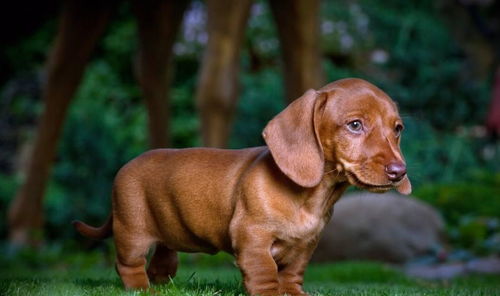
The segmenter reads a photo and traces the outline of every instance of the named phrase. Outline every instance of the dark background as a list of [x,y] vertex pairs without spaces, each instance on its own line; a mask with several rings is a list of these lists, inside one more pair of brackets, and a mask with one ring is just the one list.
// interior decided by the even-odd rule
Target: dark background
[[[491,101],[495,70],[498,64],[499,1],[412,1],[340,0],[322,2],[321,16],[322,64],[328,81],[349,77],[363,77],[386,91],[398,104],[406,126],[402,144],[414,190],[413,194],[437,207],[446,220],[449,239],[452,246],[477,254],[498,254],[500,237],[500,145],[497,136],[486,129],[485,124]],[[77,237],[69,223],[76,218],[95,224],[102,223],[109,210],[112,179],[119,168],[130,159],[148,149],[146,113],[132,69],[137,47],[136,28],[128,3],[123,3],[119,8],[89,64],[65,123],[44,204],[46,216],[45,238],[51,243],[74,246]],[[6,210],[22,178],[21,172],[29,150],[41,108],[40,87],[44,80],[44,64],[56,31],[58,3],[43,1],[31,7],[18,3],[2,4],[0,58],[0,242],[7,238]],[[241,93],[230,140],[230,149],[264,144],[260,132],[269,119],[285,107],[279,44],[274,24],[267,3],[255,0],[248,24],[241,59]],[[199,121],[193,100],[201,58],[206,40],[204,2],[194,0],[185,16],[183,26],[175,46],[174,73],[171,87],[172,111],[171,134],[174,147],[200,146]]]

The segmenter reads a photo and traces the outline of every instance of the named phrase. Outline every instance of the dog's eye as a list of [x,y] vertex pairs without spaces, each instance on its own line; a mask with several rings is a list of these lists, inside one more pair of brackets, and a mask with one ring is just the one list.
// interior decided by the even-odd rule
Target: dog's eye
[[358,133],[361,131],[363,126],[362,125],[361,121],[357,120],[356,120],[349,122],[347,125],[348,128],[351,132]]
[[397,124],[395,128],[395,133],[396,137],[399,137],[400,136],[403,129],[404,129],[403,125],[399,124]]

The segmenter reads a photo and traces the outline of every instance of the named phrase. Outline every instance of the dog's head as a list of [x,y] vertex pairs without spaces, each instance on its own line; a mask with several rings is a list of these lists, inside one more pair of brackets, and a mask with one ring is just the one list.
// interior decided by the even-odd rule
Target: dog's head
[[263,131],[263,136],[277,165],[283,173],[300,186],[313,187],[319,184],[325,173],[325,161],[334,164],[338,174],[342,175],[353,185],[375,192],[384,192],[394,187],[403,194],[411,194],[411,185],[406,173],[406,165],[400,149],[400,142],[403,124],[395,104],[385,93],[373,85],[361,79],[344,79],[329,84],[317,91],[309,90],[270,121]]

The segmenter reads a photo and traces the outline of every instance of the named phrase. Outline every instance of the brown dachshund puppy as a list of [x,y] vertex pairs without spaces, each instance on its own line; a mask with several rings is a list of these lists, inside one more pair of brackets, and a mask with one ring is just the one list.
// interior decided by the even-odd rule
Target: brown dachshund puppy
[[[252,295],[306,295],[302,289],[304,270],[316,246],[320,232],[331,216],[334,204],[350,184],[375,192],[383,192],[395,187],[401,193],[410,194],[411,187],[399,145],[403,125],[395,104],[384,92],[368,82],[358,79],[345,79],[329,84],[318,91],[309,90],[269,122],[263,133],[267,146],[236,150],[226,150],[203,148],[179,149],[160,149],[147,152],[128,163],[119,171],[114,182],[111,218],[101,228],[94,228],[76,220],[74,224],[77,230],[89,238],[103,238],[114,235],[117,254],[116,268],[126,288],[145,288],[150,285],[148,278],[155,282],[164,282],[175,275],[177,267],[177,251],[214,253],[224,251],[233,254],[242,273],[246,290]],[[156,249],[146,273],[146,253],[154,244]]]

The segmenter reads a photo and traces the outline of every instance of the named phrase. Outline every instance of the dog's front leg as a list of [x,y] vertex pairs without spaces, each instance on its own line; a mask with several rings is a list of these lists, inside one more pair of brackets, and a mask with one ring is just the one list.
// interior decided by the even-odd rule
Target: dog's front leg
[[235,248],[235,253],[238,265],[242,273],[245,287],[247,291],[250,295],[259,295],[263,296],[272,295],[279,295],[278,269],[276,263],[272,257],[270,251],[273,239],[269,236],[253,232],[239,235]]
[[284,265],[280,266],[278,274],[279,280],[279,290],[280,294],[284,294],[296,296],[309,295],[302,290],[303,281],[303,277],[305,270],[315,248],[315,246],[308,245],[303,247],[299,246],[294,249],[290,255],[291,261]]

